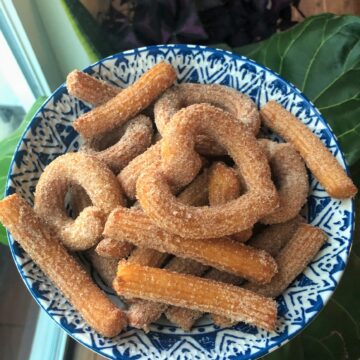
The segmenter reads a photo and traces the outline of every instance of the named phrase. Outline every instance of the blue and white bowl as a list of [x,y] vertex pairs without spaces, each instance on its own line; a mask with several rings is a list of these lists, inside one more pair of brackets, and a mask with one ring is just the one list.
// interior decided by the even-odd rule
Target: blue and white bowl
[[[329,239],[309,266],[277,300],[279,316],[275,332],[268,332],[242,323],[228,328],[219,328],[212,323],[209,317],[202,319],[191,332],[186,332],[164,320],[152,325],[149,333],[131,328],[114,338],[104,338],[87,325],[63,296],[8,233],[9,240],[14,260],[25,283],[34,298],[47,314],[71,336],[83,345],[104,356],[113,359],[255,359],[277,348],[295,336],[312,320],[328,301],[341,277],[350,251],[354,220],[353,204],[351,200],[338,200],[331,198],[314,178],[310,176],[311,193],[308,200],[307,221],[327,232]],[[175,67],[180,82],[215,83],[227,85],[247,94],[260,106],[274,99],[303,121],[323,142],[346,169],[345,160],[333,133],[318,111],[300,91],[273,72],[246,58],[224,51],[199,46],[181,45],[163,45],[130,50],[104,59],[86,69],[88,73],[123,88],[134,82],[143,73],[161,60],[165,60]],[[31,203],[38,178],[46,166],[58,156],[70,151],[76,151],[79,147],[79,139],[71,124],[80,115],[89,110],[89,106],[69,95],[64,85],[55,91],[36,114],[23,135],[16,150],[10,170],[7,185],[7,195],[17,192]],[[106,286],[93,269],[91,270],[92,279],[114,299],[113,291]]]

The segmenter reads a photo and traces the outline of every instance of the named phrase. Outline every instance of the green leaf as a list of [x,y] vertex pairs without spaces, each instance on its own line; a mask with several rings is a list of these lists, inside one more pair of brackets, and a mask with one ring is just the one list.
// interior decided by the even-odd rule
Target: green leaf
[[279,33],[264,41],[232,50],[255,60],[278,73],[297,87],[311,100],[324,116],[338,137],[348,162],[352,164],[360,159],[360,25],[360,17],[354,16],[337,16],[330,14],[322,14],[317,16],[309,17],[303,22],[285,32]]
[[[25,117],[23,121],[19,127],[8,137],[0,142],[0,155],[1,153],[0,162],[0,200],[3,196],[5,191],[5,186],[7,178],[7,174],[10,166],[13,155],[20,138],[29,122],[32,118],[35,113],[44,102],[46,99],[46,97],[39,97],[35,102]],[[5,228],[0,224],[0,243],[4,244],[8,244],[7,239]]]

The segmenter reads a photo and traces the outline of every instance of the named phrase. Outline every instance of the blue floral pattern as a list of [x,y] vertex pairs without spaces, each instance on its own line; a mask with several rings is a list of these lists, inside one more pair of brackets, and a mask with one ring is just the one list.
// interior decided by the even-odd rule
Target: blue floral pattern
[[[232,327],[221,329],[213,324],[208,316],[200,321],[191,332],[185,332],[162,319],[152,326],[149,333],[130,328],[125,332],[112,339],[102,337],[87,325],[57,289],[19,246],[9,234],[9,239],[14,259],[23,280],[37,302],[67,333],[92,350],[111,359],[255,359],[282,345],[298,333],[322,308],[333,292],[344,270],[351,245],[354,217],[352,200],[337,200],[329,197],[320,184],[310,175],[311,193],[308,200],[307,214],[309,222],[323,229],[330,238],[311,264],[278,299],[279,318],[275,332],[268,332],[241,323]],[[198,46],[176,45],[164,45],[137,49],[111,56],[89,67],[85,71],[112,84],[123,88],[134,82],[143,73],[161,60],[169,61],[176,69],[179,82],[217,83],[230,86],[247,94],[260,106],[271,100],[276,100],[298,117],[319,137],[346,169],[346,164],[333,133],[314,106],[293,86],[268,69],[260,66],[252,61],[225,51]],[[90,106],[69,95],[64,84],[48,99],[30,123],[17,148],[8,177],[7,194],[17,192],[31,203],[38,178],[46,165],[59,155],[79,149],[79,139],[71,124],[81,114],[89,110]],[[94,281],[121,306],[119,301],[96,273],[94,269],[90,269]],[[91,266],[84,260],[85,266]]]

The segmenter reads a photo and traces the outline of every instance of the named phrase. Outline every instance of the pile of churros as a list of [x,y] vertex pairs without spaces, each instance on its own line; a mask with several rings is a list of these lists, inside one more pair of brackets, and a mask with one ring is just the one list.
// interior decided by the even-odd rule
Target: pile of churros
[[[197,84],[176,84],[176,72],[171,65],[161,61],[126,89],[120,89],[79,71],[70,72],[67,79],[67,89],[70,94],[92,105],[92,109],[75,120],[73,125],[84,140],[80,152],[61,155],[47,166],[37,183],[33,208],[16,193],[0,201],[0,220],[22,247],[78,311],[89,325],[104,336],[113,337],[125,329],[128,325],[145,330],[163,314],[171,322],[188,331],[204,313],[210,314],[215,324],[222,326],[243,322],[271,331],[276,328],[277,312],[276,299],[305,268],[328,238],[323,231],[306,223],[300,213],[310,192],[306,166],[332,197],[347,198],[355,196],[357,189],[337,161],[323,144],[302,122],[276,102],[270,101],[259,110],[248,96],[226,86]],[[123,299],[127,310],[118,309],[98,287],[72,253],[84,252],[107,284]],[[286,142],[278,143],[265,137],[260,126],[269,128]],[[64,199],[70,193],[72,217],[65,210]]]

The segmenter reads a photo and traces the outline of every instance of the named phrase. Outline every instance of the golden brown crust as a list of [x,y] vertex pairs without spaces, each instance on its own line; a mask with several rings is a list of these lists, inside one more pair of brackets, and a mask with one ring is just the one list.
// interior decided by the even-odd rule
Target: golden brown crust
[[[122,194],[120,186],[115,177],[109,169],[95,157],[81,153],[67,153],[57,158],[48,165],[40,177],[36,188],[35,197],[35,211],[40,216],[51,226],[57,231],[63,243],[71,250],[85,250],[93,246],[100,240],[107,214],[117,206],[125,204],[125,200]],[[64,199],[66,192],[71,184],[77,184],[84,188],[93,205],[85,208],[75,220],[68,217],[64,209]]]
[[261,113],[264,123],[271,129],[293,145],[295,149],[299,152],[308,167],[317,179],[324,187],[330,196],[337,198],[346,198],[355,196],[357,189],[350,178],[346,174],[344,170],[336,159],[324,145],[319,138],[314,135],[309,128],[293,115],[276,102],[270,101],[262,108]]
[[66,80],[66,84],[68,92],[72,95],[78,98],[95,106],[105,103],[117,95],[121,90],[121,89],[111,85],[101,80],[95,78],[81,71],[77,70],[73,70],[73,71],[69,73]]
[[238,275],[256,282],[263,283],[269,282],[276,272],[276,264],[272,258],[264,251],[252,248],[227,238],[201,239],[182,238],[176,235],[167,232],[157,227],[142,211],[136,211],[124,208],[118,208],[111,213],[106,223],[104,232],[106,236],[113,238],[120,241],[128,241],[138,246],[151,248],[161,252],[173,254],[177,256],[197,261],[205,265],[212,266],[221,270]]
[[169,87],[172,85],[176,78],[176,74],[174,68],[165,62],[161,62],[153,67],[127,88],[123,90],[116,96],[105,103],[82,115],[73,123],[74,128],[85,138],[92,138],[101,134],[105,133],[126,122],[133,117],[137,115],[148,106]]
[[0,220],[3,225],[8,228],[14,238],[41,269],[79,312],[87,323],[103,336],[112,337],[116,335],[126,327],[127,322],[125,314],[113,304],[93,282],[80,264],[68,253],[64,247],[56,237],[46,226],[27,203],[16,194],[14,194],[0,201]]
[[117,276],[114,282],[115,291],[120,295],[132,296],[152,301],[158,301],[164,303],[227,316],[238,321],[244,321],[268,330],[274,330],[276,319],[276,302],[241,288],[226,284],[185,274],[181,274],[162,269],[143,267],[135,264],[121,263],[118,269]]

